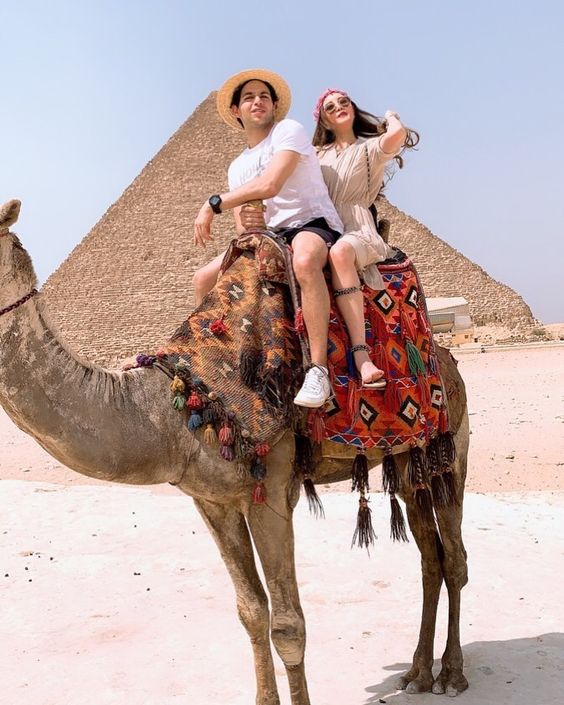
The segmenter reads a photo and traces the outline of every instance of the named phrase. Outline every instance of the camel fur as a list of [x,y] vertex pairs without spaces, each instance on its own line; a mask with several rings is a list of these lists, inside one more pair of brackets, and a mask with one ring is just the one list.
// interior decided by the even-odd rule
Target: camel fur
[[[61,463],[84,475],[114,482],[134,484],[172,483],[193,499],[216,542],[236,589],[238,614],[251,640],[255,664],[257,705],[280,705],[270,643],[283,661],[289,681],[292,705],[310,705],[304,666],[305,626],[296,580],[292,516],[301,488],[292,468],[294,448],[292,433],[284,433],[269,453],[266,481],[268,505],[251,503],[252,477],[236,474],[233,465],[218,458],[217,449],[202,443],[200,432],[188,433],[181,416],[171,407],[167,376],[154,369],[110,371],[81,360],[56,336],[39,295],[0,317],[0,403],[15,423]],[[406,456],[397,456],[409,524],[422,557],[423,605],[419,639],[410,668],[397,685],[410,693],[434,692],[455,695],[466,688],[459,630],[461,589],[467,581],[466,555],[461,536],[462,505],[469,434],[463,382],[449,353],[439,351],[447,394],[452,401],[450,416],[457,452],[454,470],[457,504],[436,510],[436,524],[424,524],[417,510],[407,477]],[[21,203],[11,200],[0,209],[0,309],[8,307],[34,288],[37,280],[29,256],[9,228],[17,219]],[[432,674],[434,634],[439,593],[444,579],[449,599],[448,636],[439,675]],[[325,483],[347,478],[350,465],[349,459],[332,458],[323,460],[316,469],[316,482]],[[263,568],[269,598],[257,572],[253,543]],[[372,453],[371,458],[375,465],[382,458]]]

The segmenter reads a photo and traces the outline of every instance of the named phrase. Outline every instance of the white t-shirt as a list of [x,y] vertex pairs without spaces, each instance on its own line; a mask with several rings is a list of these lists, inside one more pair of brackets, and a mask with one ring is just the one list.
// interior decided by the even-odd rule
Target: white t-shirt
[[316,153],[302,125],[291,119],[284,119],[274,125],[268,136],[255,147],[245,149],[243,153],[232,162],[228,171],[228,184],[231,191],[263,173],[275,153],[282,151],[291,151],[300,154],[298,164],[277,195],[265,201],[266,208],[265,217],[268,228],[299,227],[317,218],[325,218],[330,228],[342,234],[343,225],[331,200],[324,180]]

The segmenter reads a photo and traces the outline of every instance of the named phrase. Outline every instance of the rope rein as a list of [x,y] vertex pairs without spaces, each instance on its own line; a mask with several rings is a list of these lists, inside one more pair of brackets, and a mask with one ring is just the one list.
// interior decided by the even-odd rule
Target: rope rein
[[[14,310],[26,302],[33,297],[38,293],[37,289],[33,288],[30,292],[12,304],[4,308],[0,309],[0,316],[1,316]],[[0,237],[4,237],[9,234],[9,230],[6,229],[5,231],[0,231]]]

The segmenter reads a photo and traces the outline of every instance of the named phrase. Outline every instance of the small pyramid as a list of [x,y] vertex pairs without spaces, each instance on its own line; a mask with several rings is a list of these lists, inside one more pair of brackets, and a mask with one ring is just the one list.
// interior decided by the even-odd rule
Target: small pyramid
[[[193,244],[193,224],[202,203],[210,194],[227,190],[226,178],[228,165],[245,147],[244,136],[226,126],[218,116],[215,105],[215,93],[211,93],[169,140],[43,286],[43,290],[51,315],[63,336],[76,352],[95,363],[108,365],[136,352],[151,352],[168,338],[193,307],[192,277],[195,270],[223,250],[235,234],[233,216],[229,213],[215,218],[213,230],[216,240],[204,250]],[[428,296],[463,296],[469,300],[476,323],[534,323],[531,311],[514,291],[490,278],[483,270],[431,233],[427,228],[383,200],[378,213],[392,222],[390,241],[414,258]]]

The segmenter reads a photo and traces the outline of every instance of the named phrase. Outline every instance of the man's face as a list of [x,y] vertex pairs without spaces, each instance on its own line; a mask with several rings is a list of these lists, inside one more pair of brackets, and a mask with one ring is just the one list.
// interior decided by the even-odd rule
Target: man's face
[[273,102],[268,86],[260,80],[250,80],[243,86],[238,106],[232,106],[231,110],[234,115],[241,120],[245,129],[251,128],[266,128],[272,125],[274,121],[275,110],[277,104]]

